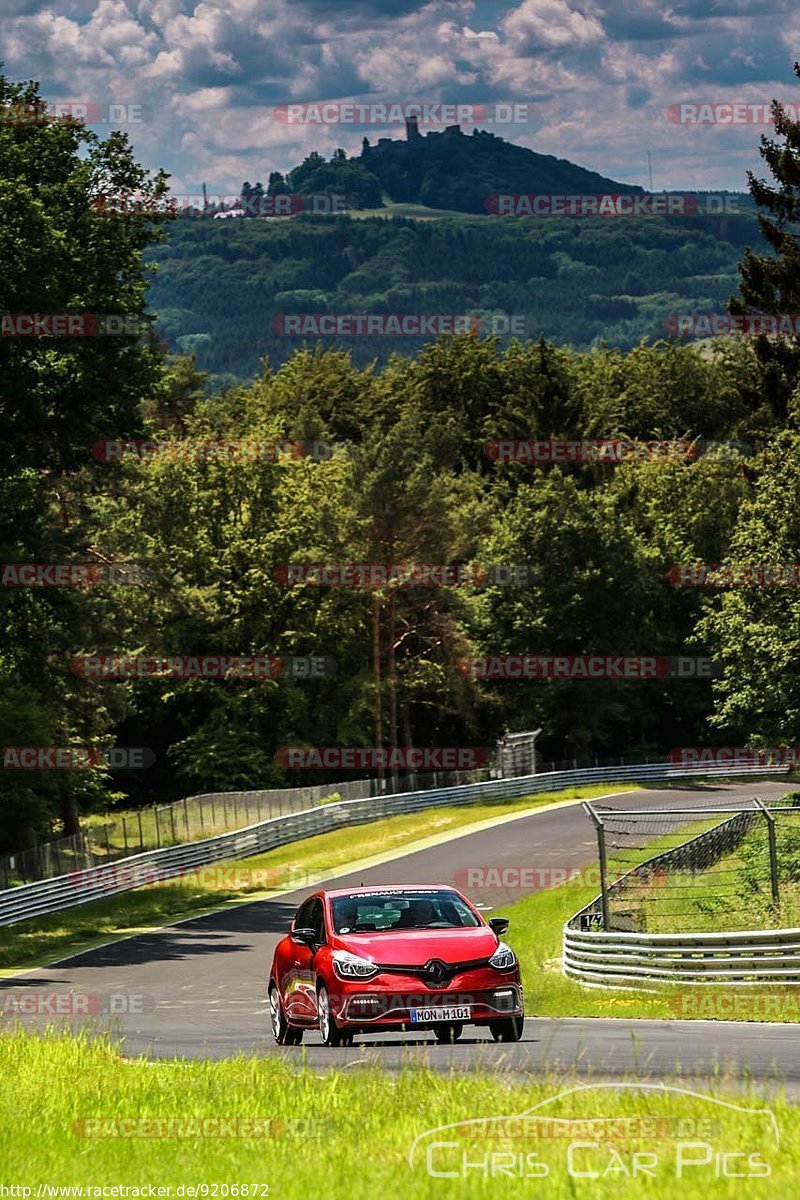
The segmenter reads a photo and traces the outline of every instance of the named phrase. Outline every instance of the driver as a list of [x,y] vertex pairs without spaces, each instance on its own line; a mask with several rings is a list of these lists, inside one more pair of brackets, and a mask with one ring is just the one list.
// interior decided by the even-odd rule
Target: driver
[[422,927],[430,925],[436,918],[435,910],[431,901],[427,899],[420,899],[414,903],[414,925],[417,927]]
[[356,927],[358,913],[356,901],[348,901],[338,905],[337,933],[342,933],[351,931]]

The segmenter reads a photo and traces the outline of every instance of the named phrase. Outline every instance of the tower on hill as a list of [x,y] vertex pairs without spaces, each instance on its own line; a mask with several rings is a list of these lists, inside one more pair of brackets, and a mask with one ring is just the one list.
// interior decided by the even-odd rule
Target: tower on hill
[[421,140],[422,136],[419,131],[418,124],[418,116],[412,115],[405,118],[406,133],[407,141]]

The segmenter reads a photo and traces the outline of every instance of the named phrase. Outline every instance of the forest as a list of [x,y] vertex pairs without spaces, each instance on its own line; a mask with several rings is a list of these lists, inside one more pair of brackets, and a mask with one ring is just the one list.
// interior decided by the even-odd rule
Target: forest
[[[245,374],[252,367],[252,328],[226,316],[232,297],[262,296],[267,321],[274,290],[304,283],[312,298],[349,277],[353,296],[404,295],[407,312],[460,304],[447,281],[456,260],[479,297],[485,262],[523,299],[536,272],[564,286],[577,261],[611,295],[615,272],[634,288],[668,287],[677,263],[703,287],[746,237],[743,227],[724,244],[703,227],[627,224],[594,238],[587,228],[530,227],[527,239],[500,226],[338,221],[267,223],[135,221],[92,204],[100,186],[164,195],[167,181],[140,168],[123,134],[101,140],[78,122],[0,127],[2,310],[127,314],[149,330],[102,337],[7,337],[0,340],[0,556],[4,565],[66,564],[66,574],[5,572],[0,593],[0,731],[3,746],[145,747],[154,760],[147,770],[3,770],[0,850],[75,829],[82,812],[208,791],[321,781],[319,773],[282,766],[287,746],[490,746],[506,731],[540,728],[545,758],[669,751],[678,745],[789,744],[798,741],[800,596],[792,586],[681,586],[683,564],[800,563],[800,356],[795,338],[734,337],[697,347],[666,338],[626,345],[563,346],[547,335],[504,340],[472,331],[392,354],[378,370],[369,354],[318,344],[264,360],[247,381],[211,386],[200,355],[169,353],[152,307],[159,286],[207,315],[219,360]],[[634,678],[496,678],[463,669],[480,655],[704,657],[714,672]],[[798,245],[779,220],[761,216],[771,256],[743,251],[731,311],[798,312]],[[700,453],[569,460],[504,459],[495,443],[533,439],[697,442]],[[104,658],[257,657],[281,669],[206,678],[151,674],[111,679],[86,666]],[[291,564],[431,564],[444,572],[435,585],[415,586],[395,577],[366,587],[297,582]],[[442,276],[425,300],[403,276],[406,261]],[[0,104],[32,103],[36,87],[1,80]],[[798,218],[785,193],[761,187],[761,209]],[[273,446],[275,453],[212,453],[209,446]],[[154,294],[145,261],[160,268]],[[269,270],[271,291],[254,281]],[[590,320],[576,298],[575,319]]]
[[[150,284],[149,302],[156,315],[156,329],[174,353],[195,354],[198,367],[209,374],[212,388],[252,378],[265,356],[275,365],[286,361],[304,342],[279,332],[284,314],[474,314],[507,339],[516,327],[527,340],[543,337],[558,344],[587,350],[603,342],[628,350],[645,337],[655,341],[670,334],[669,318],[681,314],[725,312],[728,298],[737,285],[737,265],[747,246],[764,249],[754,211],[742,202],[724,214],[627,217],[444,217],[434,220],[374,216],[302,214],[291,218],[216,220],[182,215],[171,223],[169,240],[147,250],[146,261],[158,268]],[[330,348],[348,350],[357,366],[385,365],[394,352],[412,356],[422,348],[423,338],[381,336],[328,338]]]

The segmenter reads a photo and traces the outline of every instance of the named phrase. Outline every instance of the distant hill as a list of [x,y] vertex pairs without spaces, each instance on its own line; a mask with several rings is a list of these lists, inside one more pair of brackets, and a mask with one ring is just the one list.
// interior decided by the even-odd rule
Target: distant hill
[[365,138],[359,162],[377,179],[394,202],[418,202],[434,208],[443,208],[469,213],[485,213],[487,196],[497,193],[552,193],[556,194],[641,193],[643,188],[620,182],[551,155],[544,155],[511,143],[492,133],[476,130],[466,137],[457,125],[438,133],[420,134],[414,122],[408,121],[406,141],[381,138],[376,146],[371,146]]
[[360,157],[348,157],[343,150],[337,150],[328,162],[316,151],[285,176],[276,172],[271,174],[267,194],[290,193],[309,195],[317,193],[338,193],[345,196],[351,208],[378,208],[385,202],[423,204],[429,208],[484,215],[488,196],[499,193],[524,194],[551,194],[642,193],[641,187],[620,182],[551,155],[544,155],[511,143],[494,134],[476,130],[467,137],[457,125],[425,135],[420,133],[413,118],[406,122],[406,140],[382,138],[373,146],[364,138]]

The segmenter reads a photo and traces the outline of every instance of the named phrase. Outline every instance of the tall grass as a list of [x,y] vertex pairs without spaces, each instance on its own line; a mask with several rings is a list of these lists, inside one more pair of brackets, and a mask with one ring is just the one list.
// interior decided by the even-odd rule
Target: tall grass
[[[286,1200],[379,1200],[397,1195],[412,1200],[473,1200],[480,1197],[616,1198],[626,1193],[683,1198],[786,1196],[796,1194],[800,1176],[800,1128],[795,1108],[780,1097],[767,1103],[748,1089],[719,1080],[693,1091],[714,1095],[721,1103],[675,1091],[590,1087],[571,1076],[525,1077],[508,1069],[441,1073],[412,1065],[393,1076],[363,1065],[337,1070],[337,1052],[331,1051],[331,1070],[304,1067],[302,1050],[282,1058],[151,1062],[118,1060],[111,1043],[53,1034],[44,1040],[9,1032],[0,1038],[0,1183],[7,1185],[101,1186],[260,1185],[248,1195]],[[187,1137],[84,1137],[87,1118],[205,1118],[272,1119],[275,1137],[216,1137],[195,1135]],[[518,1114],[571,1088],[581,1088],[540,1110],[546,1116],[585,1123],[569,1127],[569,1137],[519,1137],[519,1127],[478,1126],[422,1137],[410,1164],[411,1146],[427,1131],[454,1123]],[[707,1145],[707,1161],[676,1176],[677,1155],[706,1160],[706,1150],[679,1151],[687,1140]],[[426,1169],[426,1150],[433,1140],[457,1143],[431,1151],[433,1170],[456,1170],[456,1178],[433,1177]],[[645,1154],[654,1177],[629,1178],[634,1151]],[[632,1118],[634,1125],[585,1125],[588,1118]],[[767,1163],[768,1178],[742,1178],[755,1161]],[[743,1155],[727,1162],[741,1177],[725,1178],[719,1157],[722,1153]],[[575,1140],[598,1142],[573,1151],[573,1175],[568,1174],[567,1149]],[[534,1162],[549,1169],[546,1178],[524,1177]],[[597,1171],[598,1178],[575,1178],[575,1171]],[[774,1126],[765,1108],[773,1112],[781,1144],[777,1145]],[[94,1126],[106,1133],[120,1126]]]

